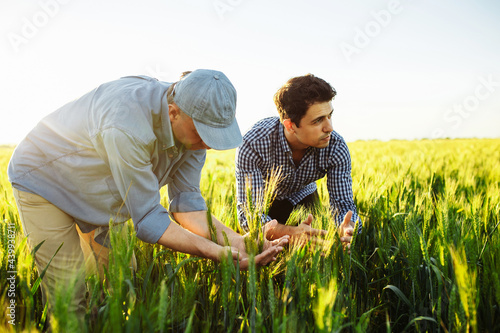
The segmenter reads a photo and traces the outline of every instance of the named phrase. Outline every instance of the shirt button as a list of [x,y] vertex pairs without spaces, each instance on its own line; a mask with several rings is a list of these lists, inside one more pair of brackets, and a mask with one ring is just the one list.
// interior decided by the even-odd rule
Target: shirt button
[[215,74],[217,75],[214,75],[214,78],[217,80],[219,80],[219,75]]

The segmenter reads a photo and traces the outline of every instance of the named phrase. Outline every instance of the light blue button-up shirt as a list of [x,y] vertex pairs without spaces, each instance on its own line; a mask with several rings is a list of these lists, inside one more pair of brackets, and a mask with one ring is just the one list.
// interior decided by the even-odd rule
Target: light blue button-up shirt
[[169,118],[166,92],[170,84],[152,78],[142,77],[125,77],[102,85],[76,100],[67,104],[43,119],[16,148],[9,164],[8,171],[9,180],[16,189],[39,195],[73,217],[84,233],[99,228],[96,234],[104,235],[111,218],[117,224],[132,218],[139,239],[149,243],[156,243],[171,222],[168,211],[160,204],[160,187],[168,185],[169,212],[203,211],[207,209],[199,187],[201,172],[206,156],[206,150],[187,151],[174,138]]

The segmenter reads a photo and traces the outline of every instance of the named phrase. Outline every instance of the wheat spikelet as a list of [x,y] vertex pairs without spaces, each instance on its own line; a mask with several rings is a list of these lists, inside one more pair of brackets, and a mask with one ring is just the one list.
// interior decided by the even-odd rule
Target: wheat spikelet
[[165,279],[163,279],[160,284],[160,297],[158,305],[157,328],[160,332],[163,332],[165,327],[167,315],[168,305],[168,292]]

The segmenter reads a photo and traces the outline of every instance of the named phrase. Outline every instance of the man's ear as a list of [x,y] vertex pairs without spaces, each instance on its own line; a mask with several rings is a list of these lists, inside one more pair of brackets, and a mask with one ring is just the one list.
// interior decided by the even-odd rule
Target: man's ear
[[169,109],[169,117],[171,122],[176,119],[180,116],[180,110],[178,106],[174,103],[168,105]]
[[294,129],[293,128],[293,121],[292,123],[291,119],[288,118],[283,120],[283,124],[286,130],[293,133]]

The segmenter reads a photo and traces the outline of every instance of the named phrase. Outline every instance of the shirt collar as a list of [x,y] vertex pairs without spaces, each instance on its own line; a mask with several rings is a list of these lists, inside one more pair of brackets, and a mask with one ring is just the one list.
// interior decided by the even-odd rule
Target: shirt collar
[[169,116],[169,111],[166,91],[167,91],[168,87],[167,88],[162,98],[162,103],[160,115],[161,125],[160,133],[157,135],[160,144],[160,148],[164,151],[170,149],[175,150],[175,153],[177,153],[178,148],[177,148],[170,121]]
[[280,122],[278,122],[278,143],[283,152],[287,153],[291,153],[291,149],[284,133],[285,129],[282,123]]

